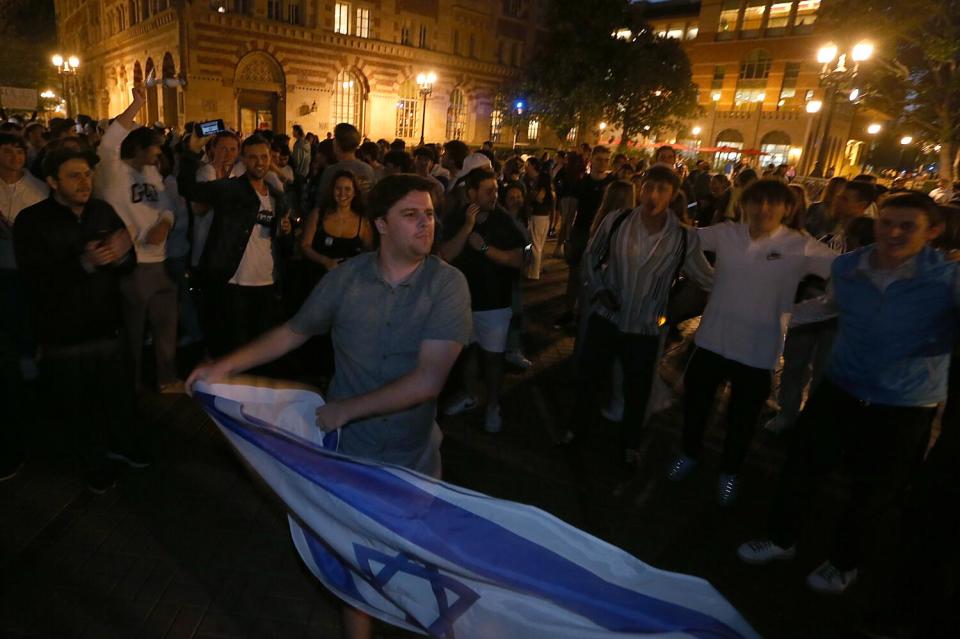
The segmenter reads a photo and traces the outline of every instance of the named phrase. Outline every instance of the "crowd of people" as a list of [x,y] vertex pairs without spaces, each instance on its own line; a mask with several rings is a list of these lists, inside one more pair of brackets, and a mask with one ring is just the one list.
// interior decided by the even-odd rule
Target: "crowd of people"
[[[129,108],[109,121],[5,122],[0,128],[0,293],[2,300],[3,437],[0,479],[14,478],[23,462],[24,387],[39,378],[68,412],[86,485],[99,494],[115,484],[118,464],[141,468],[151,463],[139,408],[143,392],[177,393],[245,371],[329,382],[316,422],[322,430],[342,429],[340,451],[441,476],[439,412],[449,416],[483,407],[485,431],[494,435],[511,422],[500,407],[505,366],[531,367],[523,349],[523,279],[540,279],[550,237],[570,270],[556,329],[576,334],[575,394],[561,446],[591,436],[598,416],[621,424],[621,466],[643,466],[659,362],[682,322],[700,318],[683,378],[681,450],[664,473],[677,483],[702,470],[704,433],[722,387],[730,386],[716,498],[722,508],[736,503],[755,430],[769,404],[779,409],[763,428],[790,439],[766,534],[736,550],[743,562],[761,564],[793,558],[801,527],[826,473],[841,468],[853,484],[830,556],[806,580],[815,591],[840,594],[852,585],[877,524],[892,510],[904,511],[902,561],[886,568],[911,594],[900,607],[929,611],[947,592],[936,588],[957,575],[936,562],[958,533],[955,501],[958,460],[955,423],[957,385],[950,371],[960,294],[954,250],[960,248],[960,220],[949,183],[933,194],[883,187],[870,174],[801,183],[787,166],[715,172],[704,159],[688,166],[669,145],[657,148],[651,158],[631,158],[601,145],[527,157],[517,149],[495,152],[490,141],[474,151],[459,139],[409,150],[403,140],[370,142],[352,124],[340,123],[324,139],[294,124],[291,136],[267,130],[202,136],[191,124],[182,131],[136,125],[146,94],[136,87]],[[201,348],[202,361],[184,382],[178,374],[178,349]],[[370,619],[350,609],[344,617],[349,636],[369,636]],[[927,454],[938,407],[946,404],[939,440]],[[942,615],[922,617],[931,631]]]

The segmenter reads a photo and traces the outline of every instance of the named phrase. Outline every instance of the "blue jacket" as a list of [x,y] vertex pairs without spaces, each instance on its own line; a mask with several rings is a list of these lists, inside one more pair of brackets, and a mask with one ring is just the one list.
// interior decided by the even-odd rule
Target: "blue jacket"
[[828,376],[834,383],[861,400],[873,403],[898,406],[925,406],[946,400],[947,382],[957,317],[954,293],[957,264],[946,260],[940,252],[928,247],[915,257],[916,271],[914,276],[892,282],[882,293],[858,267],[863,255],[874,247],[865,248],[837,257],[831,268],[835,302],[839,309],[839,325]]

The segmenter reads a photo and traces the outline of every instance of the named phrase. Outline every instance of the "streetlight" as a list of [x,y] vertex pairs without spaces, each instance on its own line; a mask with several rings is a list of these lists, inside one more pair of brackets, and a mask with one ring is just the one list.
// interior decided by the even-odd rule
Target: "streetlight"
[[423,99],[423,106],[422,121],[420,141],[420,146],[423,146],[425,142],[425,125],[427,105],[427,97],[432,94],[433,86],[437,80],[437,76],[435,72],[431,71],[426,73],[419,73],[416,78],[420,93]]
[[818,100],[808,100],[805,105],[805,111],[810,116],[807,120],[806,130],[803,139],[803,146],[800,155],[800,162],[797,170],[802,173],[801,169],[806,170],[813,151],[813,147],[816,133],[812,131],[815,117],[820,111],[823,105],[822,101]]
[[[825,101],[827,108],[823,117],[823,131],[819,143],[814,168],[819,167],[821,171],[826,161],[829,133],[838,91],[848,92],[850,102],[855,102],[862,97],[862,92],[852,85],[859,75],[859,64],[870,59],[874,51],[874,44],[865,40],[854,43],[848,51],[842,51],[836,43],[829,43],[818,49],[816,56],[817,62],[821,64],[820,85],[826,87]],[[848,66],[848,58],[852,61],[852,65]]]
[[61,93],[65,99],[67,106],[66,116],[70,118],[70,101],[66,89],[66,76],[76,76],[80,63],[79,57],[71,55],[66,58],[62,55],[58,53],[52,56],[51,62],[56,68],[61,81]]
[[898,174],[902,163],[903,159],[906,148],[913,142],[912,136],[908,135],[904,135],[900,140],[901,148],[897,164],[897,168]]
[[876,143],[876,137],[882,129],[882,125],[878,123],[872,123],[867,126],[866,131],[870,138],[870,144],[867,153],[864,158],[861,172],[866,174],[868,164],[872,162]]
[[523,113],[526,106],[524,100],[517,100],[514,105],[514,111],[516,115],[513,119],[513,128],[514,132],[513,143],[513,148],[517,148],[518,144],[518,139],[520,127],[520,117]]
[[696,156],[695,159],[699,159],[699,151],[701,143],[700,136],[702,129],[698,124],[691,129],[691,133],[695,136],[696,145],[695,152]]

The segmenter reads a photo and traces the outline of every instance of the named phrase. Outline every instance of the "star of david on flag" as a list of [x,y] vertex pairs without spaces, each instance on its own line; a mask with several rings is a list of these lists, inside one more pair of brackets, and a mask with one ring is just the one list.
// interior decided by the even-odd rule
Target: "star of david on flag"
[[501,637],[580,639],[607,637],[645,637],[752,638],[758,635],[742,617],[710,584],[699,578],[662,571],[538,509],[474,492],[398,467],[337,454],[338,433],[323,434],[315,425],[315,410],[323,400],[310,391],[229,384],[198,384],[194,394],[240,457],[286,504],[294,546],[312,574],[345,602],[395,626],[432,637],[458,639]]

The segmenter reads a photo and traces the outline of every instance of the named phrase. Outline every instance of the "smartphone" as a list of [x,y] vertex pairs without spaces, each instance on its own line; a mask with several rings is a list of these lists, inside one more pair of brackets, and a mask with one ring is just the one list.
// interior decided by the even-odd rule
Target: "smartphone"
[[197,124],[196,126],[201,136],[204,137],[225,131],[224,123],[222,119],[218,119],[216,120],[207,121]]

